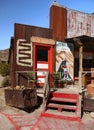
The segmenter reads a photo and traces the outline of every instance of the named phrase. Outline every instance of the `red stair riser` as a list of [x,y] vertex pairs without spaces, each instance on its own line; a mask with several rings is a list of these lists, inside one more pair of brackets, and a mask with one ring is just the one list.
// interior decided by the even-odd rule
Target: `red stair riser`
[[53,96],[54,97],[63,98],[76,99],[78,100],[78,95],[76,94],[72,94],[60,93],[53,93],[52,97]]
[[79,121],[80,123],[81,119],[79,117],[75,117],[63,116],[53,114],[47,113],[43,113],[45,112],[41,113],[41,118],[43,116],[52,118],[56,118],[68,120],[75,121]]
[[76,103],[77,105],[78,100],[77,99],[65,98],[52,97],[49,101],[53,101],[64,102]]
[[[78,112],[79,108],[78,109],[79,104],[79,94],[75,93],[69,93],[54,91],[56,92],[51,92],[51,94],[46,105],[46,107],[45,111],[41,113],[41,117],[42,116],[48,117],[55,118],[70,120],[78,121],[80,120],[80,116],[78,114],[79,110]],[[68,113],[64,115],[64,112]],[[71,111],[73,112],[71,115]]]
[[76,110],[77,108],[77,106],[64,105],[54,104],[50,104],[50,103],[46,106],[49,108],[57,108],[64,109],[62,108],[66,109],[64,108],[71,110]]

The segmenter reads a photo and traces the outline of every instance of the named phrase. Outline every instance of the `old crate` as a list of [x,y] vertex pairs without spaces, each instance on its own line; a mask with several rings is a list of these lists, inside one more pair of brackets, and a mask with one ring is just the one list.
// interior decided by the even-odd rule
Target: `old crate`
[[37,102],[37,96],[36,89],[32,88],[34,89],[25,89],[21,90],[11,89],[6,89],[5,92],[5,98],[6,104],[12,106],[20,108],[24,108],[23,109],[28,107],[32,107],[31,108],[35,106],[36,106]]

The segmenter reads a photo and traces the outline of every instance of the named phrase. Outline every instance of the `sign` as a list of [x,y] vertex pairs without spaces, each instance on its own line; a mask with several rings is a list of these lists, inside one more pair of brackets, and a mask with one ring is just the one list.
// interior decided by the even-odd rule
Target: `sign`
[[75,37],[83,35],[85,35],[89,36],[94,37],[94,14],[90,14],[92,15],[86,13],[80,12],[73,10],[67,9],[67,38]]
[[55,41],[52,39],[45,38],[33,36],[31,38],[32,43],[33,42],[40,43],[52,45],[55,45]]
[[56,71],[61,71],[62,74],[62,78],[66,80],[73,80],[73,75],[74,63],[74,59],[73,54],[67,43],[57,41],[56,44]]

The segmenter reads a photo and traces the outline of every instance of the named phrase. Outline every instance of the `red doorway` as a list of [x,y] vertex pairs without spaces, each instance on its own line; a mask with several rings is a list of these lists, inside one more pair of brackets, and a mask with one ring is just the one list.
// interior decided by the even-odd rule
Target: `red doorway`
[[38,71],[37,72],[37,78],[39,82],[38,83],[39,86],[43,86],[45,81],[45,76],[48,71],[50,74],[51,74],[53,70],[53,62],[52,64],[53,60],[53,55],[52,57],[53,53],[53,46],[51,45],[35,43],[34,46],[34,70]]

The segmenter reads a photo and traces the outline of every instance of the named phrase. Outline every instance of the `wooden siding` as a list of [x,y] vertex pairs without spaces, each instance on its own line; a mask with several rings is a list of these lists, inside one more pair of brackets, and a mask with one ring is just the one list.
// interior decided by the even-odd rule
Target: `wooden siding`
[[14,38],[15,37],[11,38],[10,45],[9,53],[9,57],[8,61],[10,73],[9,73],[11,81],[11,86],[13,87],[15,85],[15,81],[14,78],[15,80],[14,76],[15,77],[14,64]]
[[25,39],[27,43],[30,43],[30,39],[32,36],[36,36],[46,38],[52,38],[52,30],[51,29],[43,28],[32,26],[19,24],[15,24],[14,29],[14,49],[15,47],[14,52],[14,58],[15,66],[16,70],[25,70],[23,69],[31,70],[31,67],[26,66],[24,67],[21,66],[21,69],[20,66],[16,64],[16,53],[17,49],[16,51],[17,45],[17,40],[20,39]]
[[[31,53],[29,52],[28,51],[31,51],[30,50],[31,46],[30,44],[31,44],[30,38],[33,36],[35,36],[39,37],[52,39],[52,31],[51,29],[39,27],[33,26],[28,25],[20,24],[15,23],[14,28],[14,36],[12,41],[11,39],[10,55],[9,59],[10,69],[10,76],[12,80],[11,81],[11,86],[14,87],[16,86],[17,75],[16,74],[17,71],[28,71],[33,70],[33,66],[28,66],[30,65],[24,66],[23,66],[19,64],[17,64],[18,60],[17,62],[17,42],[19,39],[25,41],[22,43],[26,44],[25,47],[26,47],[25,49],[27,49],[27,54],[30,53],[24,56],[29,56],[28,57],[29,59],[30,57],[30,55],[28,55]],[[22,85],[27,86],[27,84],[26,73],[22,73],[20,74],[18,80],[19,78],[19,85]],[[21,53],[23,53],[24,50],[25,52],[24,48],[22,47],[24,45],[20,44],[21,45],[18,51]],[[33,49],[33,45],[32,43],[32,47]],[[32,56],[33,59],[33,55]],[[27,57],[25,57],[23,57],[25,58]],[[32,53],[33,54],[33,51]]]

